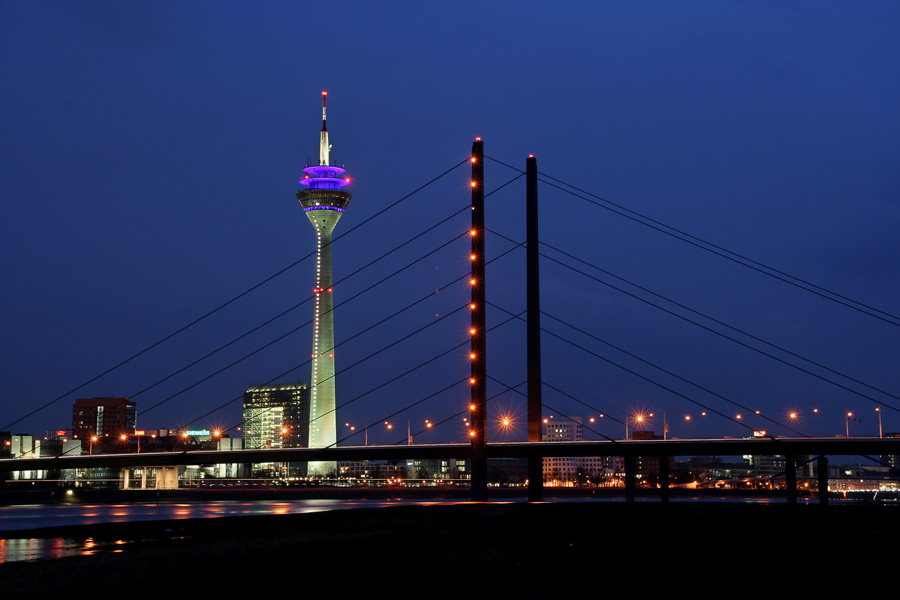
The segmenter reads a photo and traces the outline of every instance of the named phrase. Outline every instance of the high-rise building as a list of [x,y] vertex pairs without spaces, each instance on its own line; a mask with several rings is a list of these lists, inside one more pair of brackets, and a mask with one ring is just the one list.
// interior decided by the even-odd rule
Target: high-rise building
[[136,403],[127,398],[93,398],[89,399],[77,399],[74,406],[73,415],[73,438],[88,439],[92,436],[105,437],[119,436],[123,434],[133,434],[136,428]]
[[243,399],[243,426],[244,448],[249,449],[300,447],[308,447],[309,391],[305,383],[289,383],[272,385],[254,386],[245,391]]
[[[323,92],[323,122],[320,137],[319,165],[304,167],[304,177],[299,182],[304,188],[295,194],[316,233],[316,280],[313,292],[315,301],[310,392],[309,448],[326,448],[335,445],[337,441],[335,387],[333,301],[332,278],[332,233],[353,195],[340,189],[350,184],[349,178],[342,177],[347,169],[330,165],[330,146],[326,122],[326,92]],[[324,475],[337,470],[336,462],[310,462],[308,473],[312,475]]]

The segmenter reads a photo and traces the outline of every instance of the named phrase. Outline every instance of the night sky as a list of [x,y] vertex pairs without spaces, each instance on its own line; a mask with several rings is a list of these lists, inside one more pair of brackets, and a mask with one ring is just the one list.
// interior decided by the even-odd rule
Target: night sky
[[[354,197],[335,232],[335,284],[337,355],[339,421],[360,427],[389,419],[396,428],[373,427],[369,442],[396,442],[425,423],[449,420],[415,441],[462,441],[466,385],[437,393],[468,375],[465,342],[467,283],[468,253],[469,168],[465,164],[388,211],[401,198],[467,158],[475,136],[485,139],[487,192],[515,178],[533,152],[541,172],[688,234],[890,314],[877,319],[768,277],[542,183],[540,190],[542,241],[668,299],[891,394],[900,395],[900,170],[900,5],[893,2],[454,2],[439,8],[415,3],[171,2],[0,1],[2,292],[2,391],[0,429],[35,433],[71,427],[72,406],[78,397],[131,396],[138,403],[140,429],[240,425],[240,393],[251,384],[308,380],[314,265],[309,258],[192,328],[26,419],[20,419],[313,252],[315,236],[294,195],[304,166],[318,156],[321,91],[327,89],[333,160],[348,167]],[[900,431],[900,401],[773,349],[545,248],[547,255],[868,396],[869,400],[782,365],[544,258],[541,267],[543,310],[593,337],[544,316],[544,328],[695,401],[669,392],[548,334],[544,338],[544,381],[588,406],[545,387],[546,414],[604,416],[586,436],[623,436],[625,414],[653,411],[650,427],[660,433],[665,411],[672,437],[747,435],[748,429],[704,407],[781,436],[794,433],[746,410],[758,410],[779,424],[797,409],[796,431],[810,435],[844,435],[848,409],[863,420],[850,422],[851,435],[878,435],[875,407],[882,401],[885,431]],[[511,411],[520,423],[514,431],[491,430],[490,439],[523,439],[524,397],[503,389],[525,381],[524,322],[502,322],[525,309],[525,253],[521,247],[488,266],[488,359],[492,416]],[[488,259],[525,240],[523,178],[487,198]],[[285,316],[148,391],[141,391],[305,299]],[[350,278],[356,270],[448,217],[443,224]],[[207,381],[199,381],[301,325],[290,335]],[[703,391],[603,344],[601,339],[708,390]],[[443,244],[448,244],[371,290],[349,299]],[[393,383],[386,382],[444,352],[449,353]],[[424,301],[384,323],[363,331],[422,297]],[[431,323],[423,332],[371,355]]]

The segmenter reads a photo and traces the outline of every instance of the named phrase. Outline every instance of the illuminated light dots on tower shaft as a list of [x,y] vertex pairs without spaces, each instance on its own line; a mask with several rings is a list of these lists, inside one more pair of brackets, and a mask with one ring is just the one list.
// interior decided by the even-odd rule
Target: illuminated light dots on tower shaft
[[[335,445],[337,440],[334,350],[335,343],[333,318],[332,255],[331,243],[334,230],[353,194],[342,190],[351,181],[344,176],[346,169],[331,165],[331,148],[326,123],[326,104],[327,92],[322,92],[323,121],[320,137],[319,164],[303,168],[304,176],[298,183],[304,188],[295,194],[315,231],[316,237],[316,279],[313,291],[315,301],[310,386],[310,403],[309,448],[327,448]],[[335,462],[309,462],[309,475],[326,475],[337,468]]]

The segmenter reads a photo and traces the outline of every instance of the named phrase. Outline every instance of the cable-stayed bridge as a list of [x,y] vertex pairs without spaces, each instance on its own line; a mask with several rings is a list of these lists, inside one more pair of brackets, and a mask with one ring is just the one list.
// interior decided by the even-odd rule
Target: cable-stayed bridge
[[[807,397],[782,410],[761,410],[739,390],[721,391],[722,379],[704,382],[654,358],[665,345],[677,348],[669,357],[678,366],[711,360],[703,348],[716,355],[720,344],[739,347],[748,366],[768,362],[814,384],[817,396],[822,385],[879,411],[898,412],[900,397],[842,367],[827,363],[612,271],[590,248],[600,240],[571,238],[576,222],[596,220],[588,210],[602,211],[702,256],[691,268],[706,274],[711,261],[833,306],[896,337],[899,317],[702,239],[535,169],[528,187],[555,198],[541,203],[541,235],[516,236],[509,224],[524,221],[525,201],[512,210],[491,198],[522,198],[515,185],[528,171],[482,154],[478,143],[467,157],[334,238],[335,263],[355,255],[355,268],[335,278],[335,318],[339,332],[336,343],[338,442],[326,448],[243,451],[241,461],[272,460],[329,460],[432,457],[449,458],[527,457],[537,466],[542,456],[613,455],[617,456],[763,453],[796,456],[836,454],[899,454],[894,439],[859,440],[858,413],[830,411],[839,439],[807,436],[805,419],[828,413]],[[181,430],[218,421],[240,401],[241,394],[195,411],[190,395],[205,384],[277,348],[279,360],[267,359],[254,385],[305,378],[311,360],[282,360],[304,355],[312,320],[287,328],[279,320],[311,311],[309,297],[224,340],[221,344],[140,387],[130,397],[142,397],[141,420],[177,403]],[[312,252],[100,374],[10,422],[3,430],[66,399],[190,333],[312,258]],[[579,444],[537,443],[533,436],[542,418],[568,419],[590,414],[583,427],[596,439]],[[732,440],[697,442],[682,440],[639,441],[627,439],[649,424],[668,438],[671,422],[679,422],[678,438],[699,437],[688,423],[715,420],[728,426]],[[667,411],[649,411],[604,389],[612,370],[666,398]],[[140,454],[58,458],[58,465],[146,465],[196,459],[196,452],[167,457]],[[433,194],[448,206],[436,219],[411,227],[409,205]],[[383,228],[388,245],[379,253],[352,245],[353,235],[368,228]],[[649,353],[596,330],[598,313],[637,342],[651,340]],[[536,312],[525,281],[537,273],[537,263],[553,275],[538,286],[542,301]],[[536,328],[545,368],[536,375],[522,348],[534,348],[534,331],[526,332],[528,324]],[[401,430],[405,420],[407,435],[393,443],[361,444],[361,437],[384,437],[383,424]],[[681,342],[679,328],[695,328],[717,341]],[[506,176],[490,186],[483,174],[487,163]],[[223,357],[228,358],[199,377],[191,374]],[[194,377],[168,394],[158,392],[186,377]],[[677,328],[657,326],[657,318],[677,321]],[[220,430],[237,432],[243,423],[231,421]],[[248,344],[279,327],[264,343]],[[646,308],[657,314],[652,318],[637,316]],[[659,263],[682,257],[675,251]],[[17,466],[6,461],[0,468],[10,471]],[[436,187],[450,180],[450,191]]]

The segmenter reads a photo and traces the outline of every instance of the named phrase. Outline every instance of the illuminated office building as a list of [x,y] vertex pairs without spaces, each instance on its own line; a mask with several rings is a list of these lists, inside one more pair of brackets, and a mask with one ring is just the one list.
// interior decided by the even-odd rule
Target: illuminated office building
[[99,437],[117,437],[123,434],[133,435],[136,428],[136,403],[126,398],[91,398],[76,400],[73,411],[73,437],[81,439],[89,439],[95,435]]
[[[323,122],[320,137],[319,165],[304,167],[304,177],[298,183],[304,187],[295,194],[316,233],[316,273],[313,293],[315,302],[313,340],[311,358],[309,448],[326,448],[334,446],[337,442],[335,387],[333,301],[332,276],[332,233],[353,195],[341,189],[349,184],[349,178],[342,177],[347,169],[330,165],[330,155],[331,147],[326,126],[326,93],[323,92]],[[309,475],[324,475],[337,470],[336,462],[309,462]]]
[[244,448],[253,449],[307,447],[308,443],[309,400],[308,389],[306,383],[291,383],[249,387],[245,392],[243,399],[243,426]]

